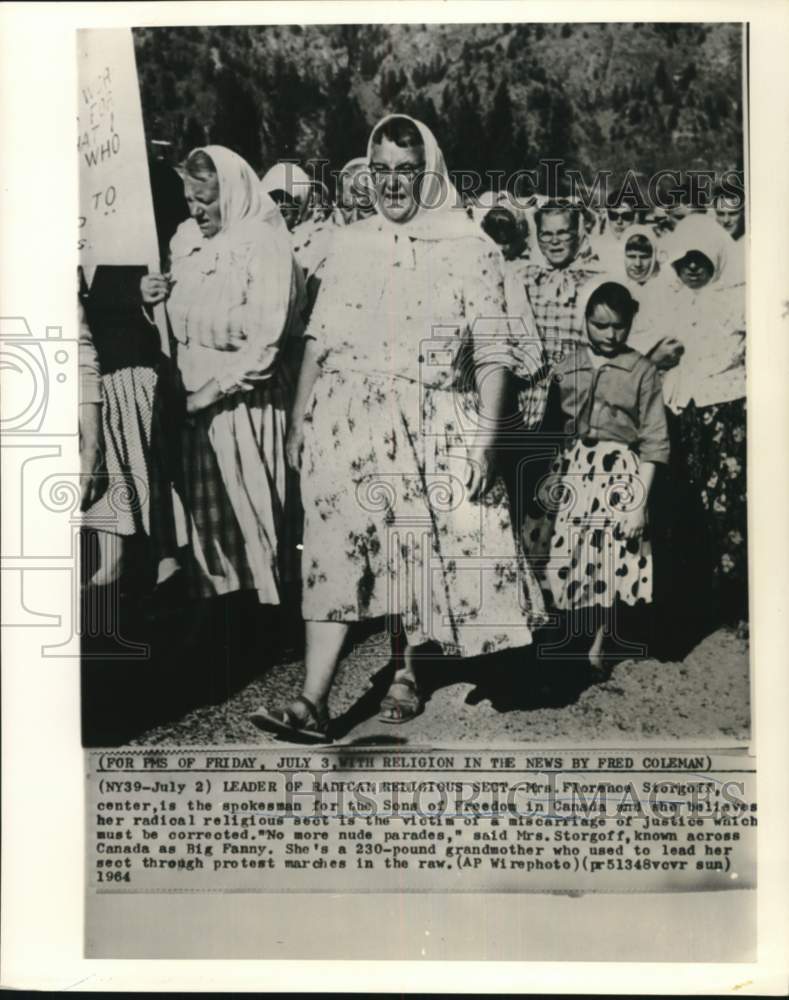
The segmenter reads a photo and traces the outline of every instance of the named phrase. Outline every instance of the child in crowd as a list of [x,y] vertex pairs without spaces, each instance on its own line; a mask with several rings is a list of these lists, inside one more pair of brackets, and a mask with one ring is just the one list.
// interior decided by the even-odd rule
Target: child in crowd
[[541,550],[549,552],[544,579],[556,609],[572,613],[586,609],[595,616],[594,638],[589,653],[589,661],[598,673],[603,671],[603,641],[611,626],[611,611],[617,599],[628,605],[652,600],[652,554],[647,528],[647,502],[657,463],[668,463],[669,441],[659,374],[652,362],[626,344],[638,304],[624,284],[603,278],[587,287],[579,312],[586,339],[556,367],[554,392],[563,413],[566,444],[538,489],[538,502],[546,514],[531,527],[531,541],[536,543],[542,534]]

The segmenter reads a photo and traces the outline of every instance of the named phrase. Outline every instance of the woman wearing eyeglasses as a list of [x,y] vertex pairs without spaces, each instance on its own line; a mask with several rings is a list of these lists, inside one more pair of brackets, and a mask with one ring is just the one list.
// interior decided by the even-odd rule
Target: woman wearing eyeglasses
[[597,256],[604,270],[614,272],[619,268],[624,240],[632,227],[638,223],[638,213],[637,206],[634,200],[627,197],[622,197],[611,201],[607,206],[603,231],[594,242],[594,248]]
[[262,728],[294,740],[325,741],[329,736],[329,697],[344,641],[353,622],[387,616],[398,623],[406,648],[378,717],[385,723],[407,723],[424,705],[414,669],[417,650],[431,643],[449,654],[468,657],[531,644],[533,628],[544,621],[542,598],[536,579],[518,554],[505,487],[496,467],[495,450],[512,371],[526,375],[517,334],[507,322],[501,255],[464,212],[433,134],[421,123],[401,114],[384,118],[372,132],[367,151],[379,211],[375,216],[338,230],[311,320],[288,440],[288,458],[300,468],[305,520],[303,558],[303,612],[306,624],[306,674],[301,694],[281,709],[262,708],[251,718]]
[[550,381],[554,366],[581,341],[582,333],[577,314],[579,289],[589,280],[597,266],[594,261],[579,259],[579,252],[586,234],[584,215],[578,206],[565,201],[548,201],[534,212],[534,225],[536,240],[532,261],[522,271],[528,297],[544,349],[546,365],[519,399],[522,422],[527,431],[542,427]]

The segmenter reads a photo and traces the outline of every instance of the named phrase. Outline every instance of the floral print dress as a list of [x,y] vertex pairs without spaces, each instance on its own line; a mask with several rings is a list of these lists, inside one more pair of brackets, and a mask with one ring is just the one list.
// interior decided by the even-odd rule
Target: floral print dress
[[448,653],[470,656],[531,643],[532,628],[545,620],[540,587],[517,549],[505,487],[500,477],[482,502],[470,502],[464,486],[467,449],[480,425],[473,379],[478,366],[496,362],[523,376],[530,357],[507,320],[500,252],[476,234],[440,239],[399,235],[375,217],[338,232],[307,334],[318,342],[321,370],[307,407],[301,489],[305,513],[303,564],[303,614],[307,620],[349,621],[399,614],[411,645],[435,641]]

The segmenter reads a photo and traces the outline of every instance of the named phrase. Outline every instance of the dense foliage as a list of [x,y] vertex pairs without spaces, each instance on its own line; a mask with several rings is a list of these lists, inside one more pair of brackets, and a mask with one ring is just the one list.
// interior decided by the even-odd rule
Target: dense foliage
[[364,151],[370,126],[387,111],[406,111],[424,120],[435,132],[451,169],[510,172],[535,166],[540,159],[558,158],[587,175],[605,168],[621,179],[627,169],[649,174],[661,169],[742,170],[742,31],[737,24],[482,24],[478,25],[385,25],[153,28],[134,30],[146,129],[149,137],[170,140],[179,159],[192,147],[207,142],[223,143],[241,152],[259,172],[278,159],[328,160],[331,170]]

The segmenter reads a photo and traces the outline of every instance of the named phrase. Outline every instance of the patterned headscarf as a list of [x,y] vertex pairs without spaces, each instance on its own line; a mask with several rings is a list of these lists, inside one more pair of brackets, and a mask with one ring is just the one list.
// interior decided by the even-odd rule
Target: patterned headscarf
[[554,267],[546,258],[539,243],[537,217],[539,208],[534,211],[534,221],[532,250],[534,263],[540,268],[535,282],[541,287],[545,296],[555,300],[559,305],[568,306],[575,302],[578,283],[569,272],[587,270],[588,268],[583,259],[579,259],[586,236],[583,213],[579,205],[568,203],[560,203],[557,211],[567,212],[571,219],[575,214],[577,231],[578,249],[573,259],[564,267]]

